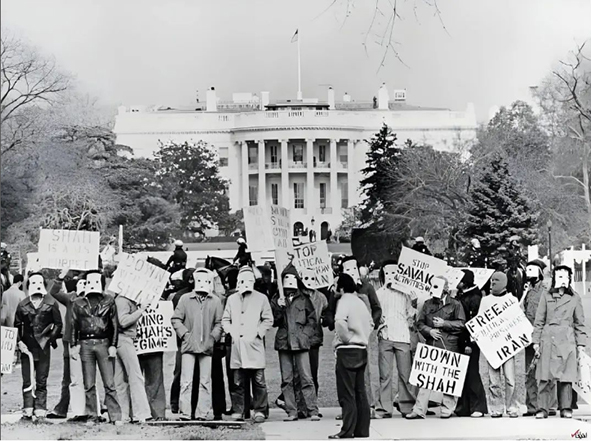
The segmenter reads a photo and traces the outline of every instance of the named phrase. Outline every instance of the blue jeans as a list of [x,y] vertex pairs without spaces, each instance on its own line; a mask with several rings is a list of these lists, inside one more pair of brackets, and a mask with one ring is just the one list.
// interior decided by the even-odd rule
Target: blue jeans
[[[39,351],[37,360],[31,361],[27,354],[21,353],[21,366],[23,382],[23,395],[24,409],[34,409],[36,415],[44,416],[47,409],[46,405],[47,401],[47,381],[50,367],[51,351],[49,346],[44,352]],[[26,391],[31,385],[31,362],[34,366],[35,386],[35,398],[33,398],[32,391]]]
[[86,415],[93,417],[98,417],[96,386],[96,366],[98,365],[105,390],[105,403],[111,421],[120,421],[122,417],[121,409],[118,400],[114,380],[114,368],[115,360],[108,357],[108,351],[109,343],[107,339],[89,339],[80,341],[80,356],[82,363],[84,384],[86,395]]

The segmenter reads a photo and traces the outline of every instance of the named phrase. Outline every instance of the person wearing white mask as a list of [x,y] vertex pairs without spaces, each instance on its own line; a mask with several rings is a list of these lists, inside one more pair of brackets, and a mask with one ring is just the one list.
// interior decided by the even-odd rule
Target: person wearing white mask
[[572,418],[572,383],[578,380],[578,370],[577,355],[584,350],[587,337],[584,312],[581,298],[573,289],[571,285],[572,277],[572,268],[565,266],[559,266],[554,269],[551,289],[543,294],[538,307],[534,324],[533,342],[536,355],[539,359],[536,369],[536,377],[538,381],[538,412],[535,418],[542,419],[548,417],[548,411],[554,397],[552,384],[557,383],[558,395],[558,405],[561,417],[566,418]]

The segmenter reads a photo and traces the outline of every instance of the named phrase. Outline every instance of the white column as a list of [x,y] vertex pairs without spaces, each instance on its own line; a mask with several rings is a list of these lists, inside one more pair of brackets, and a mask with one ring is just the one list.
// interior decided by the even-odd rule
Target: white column
[[354,156],[354,148],[357,141],[349,139],[347,143],[348,155],[348,176],[347,180],[348,184],[348,206],[350,207],[354,206],[357,202],[356,185],[356,174]]
[[246,207],[249,206],[249,183],[248,160],[248,142],[244,141],[239,142],[241,153],[241,163],[242,185],[242,207]]
[[340,214],[340,196],[338,191],[337,174],[337,139],[331,139],[330,142],[330,201],[331,201],[330,205],[332,208],[333,214]]
[[314,195],[314,174],[313,151],[313,147],[314,139],[306,139],[306,143],[307,181],[306,188],[307,186],[307,200],[305,206],[309,215],[313,215],[314,211],[317,206],[315,202]]
[[258,175],[258,205],[267,206],[266,197],[266,188],[265,155],[265,144],[264,140],[258,140],[258,168],[259,166]]
[[289,173],[288,150],[288,140],[280,140],[281,146],[281,196],[280,205],[286,208],[290,208],[289,199]]

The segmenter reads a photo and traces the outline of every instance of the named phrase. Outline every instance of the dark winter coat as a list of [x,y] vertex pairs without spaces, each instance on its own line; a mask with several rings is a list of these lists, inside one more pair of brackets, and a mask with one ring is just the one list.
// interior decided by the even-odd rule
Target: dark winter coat
[[[424,303],[417,320],[417,329],[425,339],[427,344],[433,346],[455,352],[460,352],[460,347],[461,337],[464,332],[466,317],[461,302],[448,295],[443,303],[442,299],[430,298]],[[431,337],[430,332],[434,329],[433,318],[438,317],[445,321],[443,327],[437,329],[441,331],[443,343],[440,339],[436,341]]]
[[[458,295],[457,300],[461,301],[465,316],[465,321],[467,322],[475,317],[478,313],[482,298],[482,294],[480,290],[477,286],[475,286]],[[476,342],[471,342],[469,332],[464,327],[459,344],[460,351],[463,352],[467,346],[475,346]]]
[[[174,250],[173,254],[169,259],[166,264],[166,268],[172,273],[174,273],[186,267],[187,259],[187,255],[185,251],[180,247],[178,247]],[[171,266],[172,263],[172,268]]]
[[38,309],[35,308],[29,296],[18,304],[14,323],[14,327],[18,329],[18,339],[24,343],[32,354],[34,360],[38,360],[39,355],[49,350],[49,345],[56,346],[55,341],[60,337],[63,325],[62,320],[57,301],[49,295],[45,295]]
[[78,298],[76,291],[67,293],[61,289],[62,285],[62,281],[56,280],[53,284],[50,290],[50,295],[54,297],[58,302],[66,307],[66,313],[64,318],[63,335],[63,343],[69,343],[71,338],[72,328],[72,315],[73,305],[74,301]]
[[280,306],[278,302],[279,298],[279,293],[274,297],[271,303],[274,320],[274,327],[278,328],[275,339],[275,350],[280,351],[296,351],[309,350],[316,339],[317,329],[316,313],[313,305],[309,297],[305,296],[300,290],[296,290],[291,300],[287,295],[285,298],[285,306]]
[[325,312],[328,306],[328,302],[326,296],[321,292],[317,290],[306,289],[306,294],[311,301],[315,311],[316,315],[317,325],[316,327],[317,333],[312,342],[311,343],[311,348],[317,348],[323,345],[323,336],[322,319]]
[[538,283],[533,286],[531,286],[528,292],[524,294],[523,305],[523,310],[527,318],[533,326],[535,320],[537,311],[542,295],[549,289],[544,285],[543,281],[539,281]]
[[[116,347],[118,342],[118,323],[117,310],[114,297],[104,294],[91,294],[79,298],[74,301],[72,309],[72,333],[70,342],[72,346],[78,345],[81,339],[109,339],[109,346]],[[88,298],[90,296],[99,296],[100,299],[97,305],[93,308]]]
[[432,255],[430,251],[425,244],[416,244],[412,246],[412,250],[428,255]]
[[480,248],[471,247],[468,251],[465,260],[468,267],[475,268],[486,268],[486,264],[487,265],[485,256]]

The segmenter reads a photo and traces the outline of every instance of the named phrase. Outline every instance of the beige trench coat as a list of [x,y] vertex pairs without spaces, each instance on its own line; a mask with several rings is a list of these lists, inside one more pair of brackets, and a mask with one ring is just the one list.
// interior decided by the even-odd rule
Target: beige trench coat
[[273,314],[267,296],[257,291],[253,292],[244,296],[238,293],[234,293],[228,297],[225,309],[222,318],[222,326],[224,331],[231,335],[232,343],[230,365],[230,369],[265,369],[265,348],[263,339],[273,324]]

